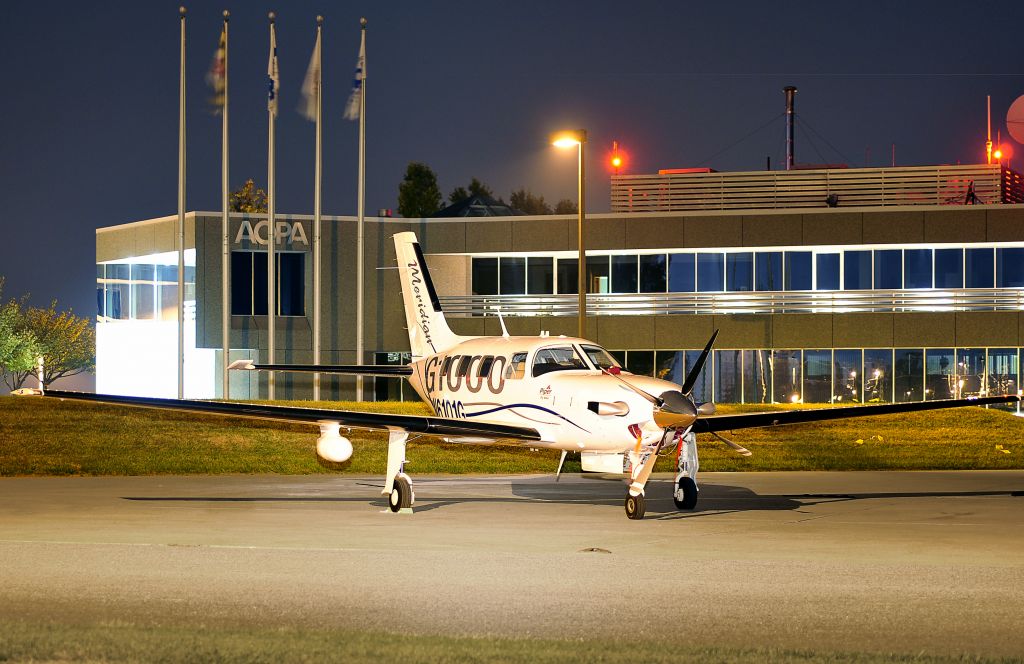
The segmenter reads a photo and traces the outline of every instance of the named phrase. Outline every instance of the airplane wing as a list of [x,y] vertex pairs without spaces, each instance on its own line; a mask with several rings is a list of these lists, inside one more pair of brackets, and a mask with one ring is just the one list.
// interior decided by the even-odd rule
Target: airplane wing
[[786,410],[741,414],[719,415],[702,417],[695,422],[693,430],[699,433],[713,433],[745,428],[765,427],[859,417],[923,411],[969,406],[979,406],[1015,402],[1019,402],[1021,397],[1010,395],[988,397],[903,403],[797,410]]
[[485,423],[435,417],[265,405],[243,403],[95,394],[69,391],[47,390],[42,396],[53,398],[191,412],[197,412],[246,418],[316,425],[322,422],[336,422],[347,428],[378,430],[397,430],[442,438],[448,437],[486,440],[492,442],[503,441],[518,442],[541,441],[540,433],[533,428]]
[[412,375],[413,371],[409,365],[322,365],[300,364],[260,364],[254,363],[250,360],[238,360],[229,365],[230,370],[278,371],[285,372],[318,373],[391,377],[404,377]]

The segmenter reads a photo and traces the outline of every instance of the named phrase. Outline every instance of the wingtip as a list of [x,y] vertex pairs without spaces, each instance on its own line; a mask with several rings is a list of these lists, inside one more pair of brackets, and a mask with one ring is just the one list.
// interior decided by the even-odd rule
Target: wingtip
[[242,359],[232,362],[227,369],[232,370],[255,370],[255,365],[253,361],[248,359]]

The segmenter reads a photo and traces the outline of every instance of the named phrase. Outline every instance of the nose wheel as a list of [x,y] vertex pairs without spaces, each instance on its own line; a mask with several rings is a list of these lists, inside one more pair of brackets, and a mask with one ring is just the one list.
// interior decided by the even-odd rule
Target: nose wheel
[[644,518],[646,506],[645,496],[641,494],[635,496],[627,494],[624,504],[626,514],[629,519],[639,520]]

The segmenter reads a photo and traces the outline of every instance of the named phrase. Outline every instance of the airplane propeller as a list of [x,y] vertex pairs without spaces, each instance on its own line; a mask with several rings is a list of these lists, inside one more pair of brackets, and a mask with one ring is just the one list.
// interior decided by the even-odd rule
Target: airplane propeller
[[[707,344],[688,373],[680,390],[668,390],[657,396],[648,393],[619,376],[617,371],[605,370],[606,374],[613,376],[630,389],[642,396],[654,405],[653,418],[657,426],[666,429],[682,429],[690,426],[702,415],[714,413],[714,404],[702,404],[699,408],[691,395],[709,356],[719,332],[715,330]],[[750,452],[741,446],[718,436],[716,436],[741,455],[749,456]]]

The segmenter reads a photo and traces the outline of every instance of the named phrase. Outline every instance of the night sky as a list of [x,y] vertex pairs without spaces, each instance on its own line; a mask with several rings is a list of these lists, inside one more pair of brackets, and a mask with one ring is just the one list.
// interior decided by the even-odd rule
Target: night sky
[[[784,162],[783,85],[798,85],[797,161],[888,165],[893,141],[898,165],[984,161],[985,95],[991,93],[995,128],[1003,128],[1006,108],[1024,89],[1024,55],[1019,40],[1023,3],[857,3],[533,2],[287,2],[276,8],[259,2],[188,2],[188,210],[220,209],[220,121],[208,112],[205,76],[215,49],[224,8],[231,10],[231,178],[235,186],[250,177],[266,182],[266,124],[267,9],[276,9],[282,86],[278,134],[278,213],[312,213],[313,126],[298,114],[299,90],[314,42],[316,13],[324,14],[325,214],[355,214],[357,124],[341,118],[357,55],[360,15],[368,17],[367,212],[396,205],[398,183],[409,160],[426,162],[437,172],[444,195],[476,175],[502,196],[523,185],[551,201],[575,197],[575,158],[548,145],[552,130],[581,127],[589,131],[588,210],[609,211],[609,188],[605,158],[614,139],[630,154],[625,172],[644,173],[670,167],[708,166],[721,170],[762,169],[769,154],[776,168]],[[4,243],[0,271],[8,279],[4,297],[30,292],[36,304],[56,298],[82,315],[94,315],[94,229],[176,212],[178,52],[177,2],[50,3],[6,1],[3,12],[0,189]]]

